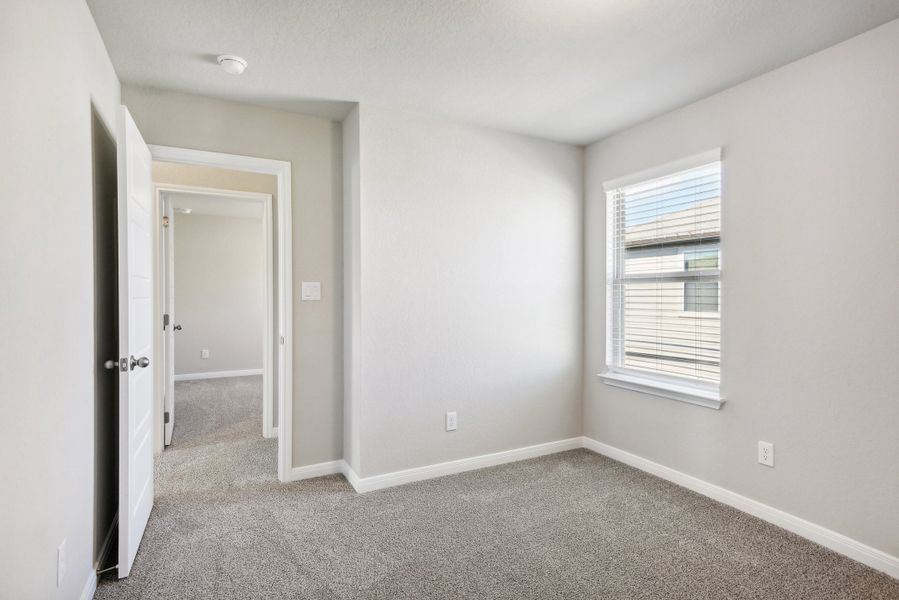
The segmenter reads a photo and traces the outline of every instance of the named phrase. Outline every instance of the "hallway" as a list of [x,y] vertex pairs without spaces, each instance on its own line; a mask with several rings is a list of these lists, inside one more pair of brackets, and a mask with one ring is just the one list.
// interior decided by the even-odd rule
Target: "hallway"
[[214,494],[231,492],[240,487],[265,482],[273,483],[277,481],[277,439],[263,439],[262,434],[262,375],[254,376],[176,382],[176,423],[172,443],[156,460],[156,511],[181,501],[180,496],[189,490],[191,494],[206,493]]

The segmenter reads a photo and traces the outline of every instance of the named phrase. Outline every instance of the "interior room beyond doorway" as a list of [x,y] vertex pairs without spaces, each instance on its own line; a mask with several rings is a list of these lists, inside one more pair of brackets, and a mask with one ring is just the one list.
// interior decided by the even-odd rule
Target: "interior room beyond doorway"
[[[277,191],[277,177],[270,175],[156,161],[152,167],[162,226],[159,248],[160,272],[159,304],[164,324],[159,347],[163,349],[158,385],[159,447],[177,443],[180,417],[194,438],[197,431],[234,420],[229,408],[240,404],[254,421],[258,437],[277,437],[275,385],[276,328],[273,221]],[[180,413],[182,403],[188,412]]]

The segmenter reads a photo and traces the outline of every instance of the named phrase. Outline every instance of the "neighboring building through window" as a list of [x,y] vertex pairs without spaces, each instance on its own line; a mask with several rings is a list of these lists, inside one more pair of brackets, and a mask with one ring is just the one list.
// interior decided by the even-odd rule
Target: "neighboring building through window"
[[721,162],[707,159],[704,164],[667,173],[655,173],[649,178],[607,188],[608,252],[607,296],[608,300],[607,361],[610,372],[693,383],[716,388],[720,380],[720,322]]
[[719,299],[719,286],[718,282],[688,281],[684,283],[684,301],[683,308],[684,312],[709,312],[718,313]]

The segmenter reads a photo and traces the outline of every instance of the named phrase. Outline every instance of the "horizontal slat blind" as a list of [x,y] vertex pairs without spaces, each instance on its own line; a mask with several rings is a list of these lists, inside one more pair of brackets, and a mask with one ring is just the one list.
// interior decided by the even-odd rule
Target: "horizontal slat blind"
[[619,370],[635,370],[715,384],[720,380],[720,250],[721,163],[712,163],[648,181],[625,186],[607,191],[609,248],[607,285],[609,315],[607,349],[609,367]]

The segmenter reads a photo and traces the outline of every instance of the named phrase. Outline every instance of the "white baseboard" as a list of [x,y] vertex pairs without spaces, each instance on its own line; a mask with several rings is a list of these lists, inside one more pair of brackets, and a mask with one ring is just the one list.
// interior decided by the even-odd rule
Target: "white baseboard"
[[360,493],[360,478],[352,467],[345,461],[343,460],[342,471],[344,475],[347,480],[357,493]]
[[345,474],[357,492],[362,493],[428,479],[519,461],[582,447],[582,439],[578,437],[567,439],[451,461],[366,477],[359,477],[347,464]]
[[272,427],[268,432],[264,432],[263,437],[270,439],[279,437],[278,436],[278,427]]
[[345,463],[342,459],[334,461],[325,462],[299,467],[293,467],[290,472],[287,481],[296,481],[328,475],[344,473]]
[[759,518],[889,575],[899,580],[899,558],[878,550],[846,536],[786,512],[684,473],[590,438],[583,437],[583,447],[681,486]]
[[209,379],[235,377],[258,375],[263,375],[263,369],[258,369],[235,370],[225,371],[218,371],[194,373],[182,374],[178,374],[174,375],[174,381],[183,381]]
[[93,600],[97,587],[97,575],[95,570],[91,570],[85,583],[78,600]]
[[358,494],[414,482],[542,456],[574,449],[585,448],[679,485],[766,521],[893,577],[899,579],[899,558],[893,556],[841,534],[786,512],[663,465],[587,437],[578,437],[536,445],[361,478],[345,461],[340,460],[293,468],[289,480],[293,481],[333,474],[342,473]]

